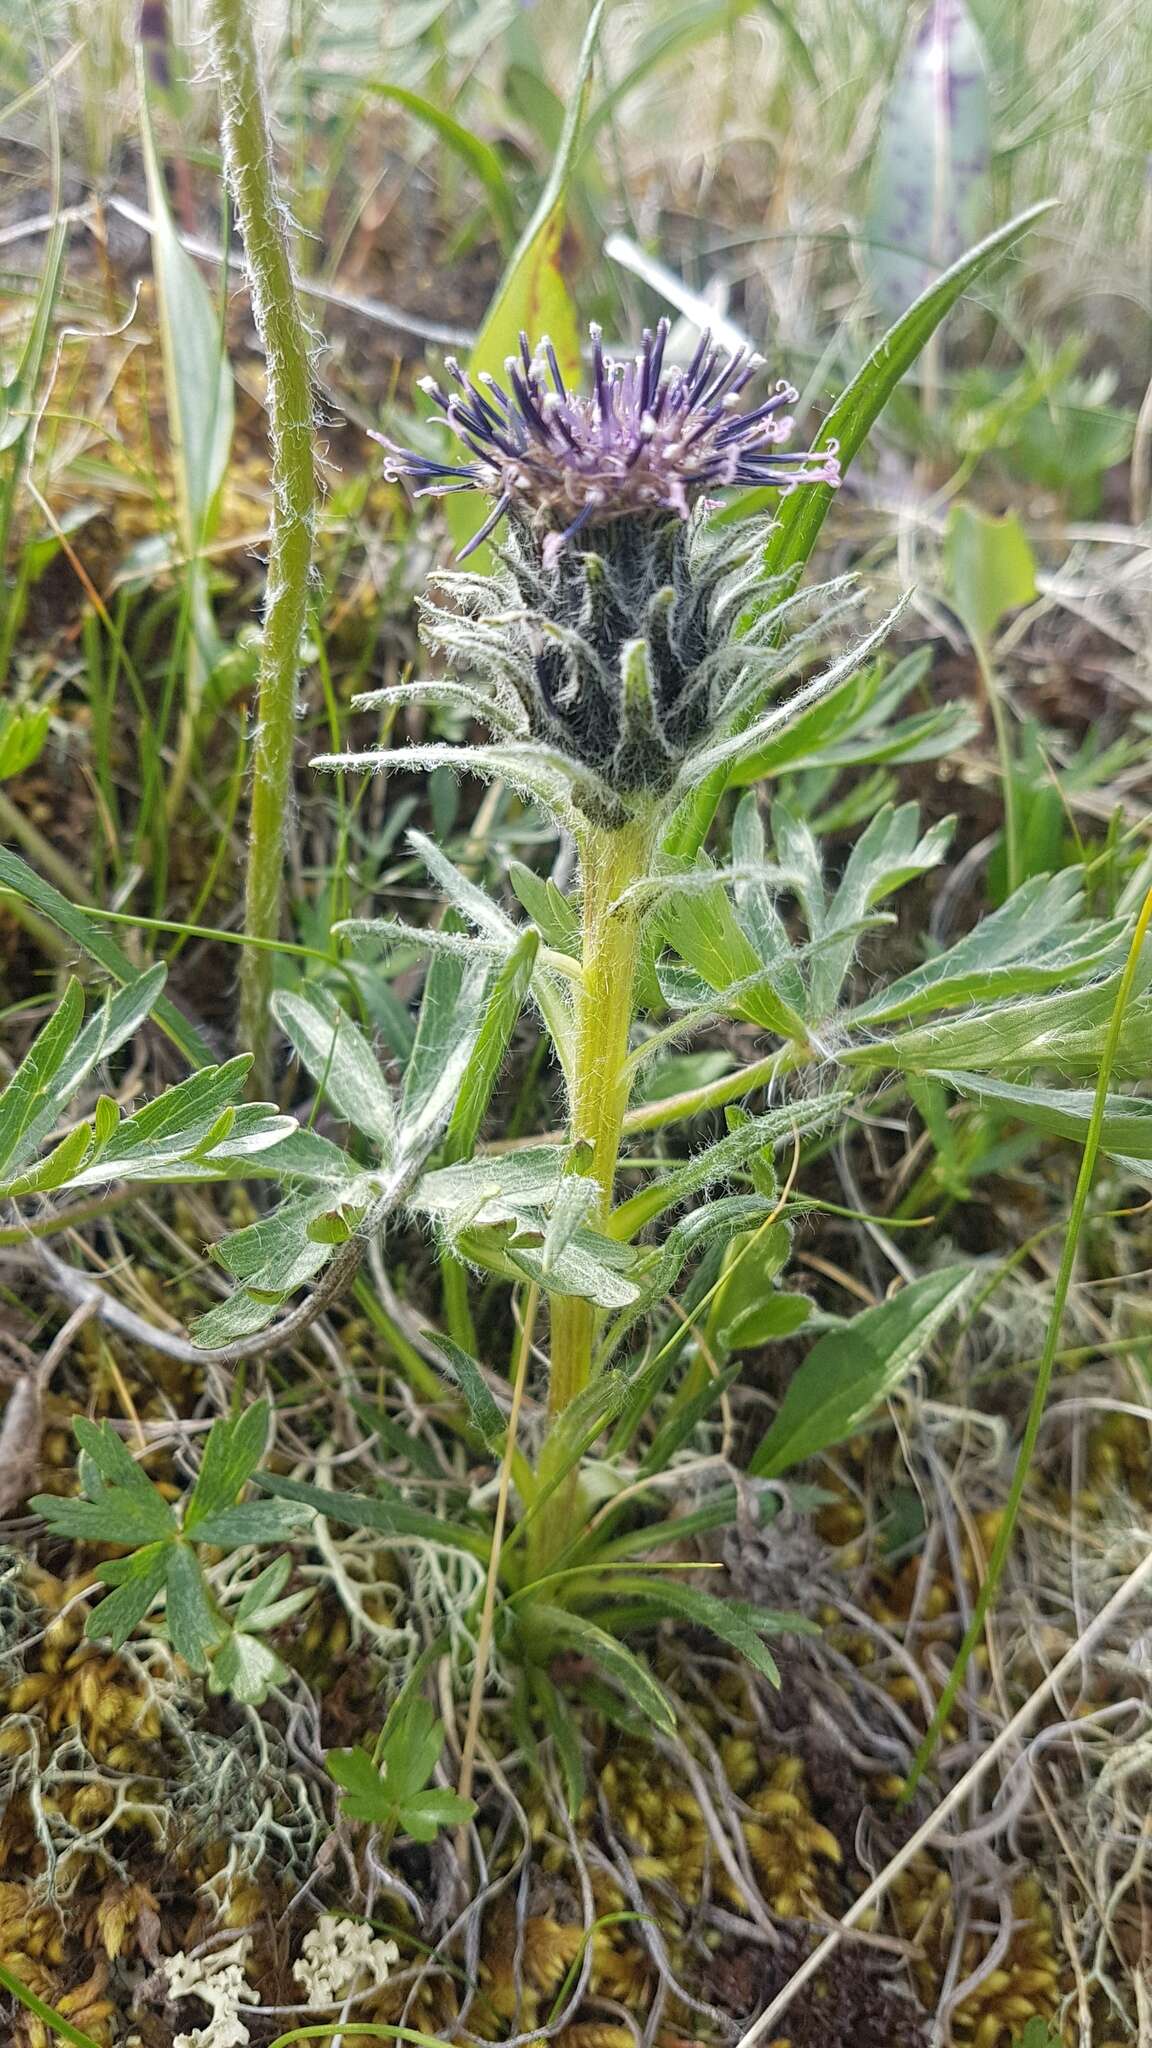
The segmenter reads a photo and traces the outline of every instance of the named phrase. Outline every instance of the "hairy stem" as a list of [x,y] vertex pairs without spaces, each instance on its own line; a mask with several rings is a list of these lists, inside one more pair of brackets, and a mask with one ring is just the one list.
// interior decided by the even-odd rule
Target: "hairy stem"
[[[634,1006],[640,931],[640,907],[618,902],[629,885],[646,874],[651,848],[651,832],[642,822],[614,831],[591,826],[582,837],[583,921],[582,979],[577,989],[570,1139],[589,1148],[585,1171],[598,1182],[598,1221],[608,1220],[629,1088],[625,1065]],[[552,1308],[550,1407],[553,1414],[560,1414],[590,1380],[598,1317],[593,1304],[579,1297],[555,1297]]]
[[[245,249],[253,315],[265,354],[273,498],[254,748],[244,926],[249,937],[273,942],[280,936],[284,846],[291,796],[297,677],[310,580],[316,504],[311,380],[307,336],[293,279],[285,217],[279,198],[248,0],[209,0],[207,13],[220,92],[222,151]],[[254,1058],[253,1089],[258,1096],[267,1093],[271,1049],[269,1008],[275,956],[266,947],[248,947],[241,958],[241,1039]]]

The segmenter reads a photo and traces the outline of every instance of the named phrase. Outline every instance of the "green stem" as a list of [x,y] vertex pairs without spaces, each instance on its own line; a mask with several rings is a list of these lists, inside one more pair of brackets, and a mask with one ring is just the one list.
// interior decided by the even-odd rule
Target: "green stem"
[[[250,939],[275,940],[280,936],[285,838],[291,793],[300,646],[306,622],[316,509],[312,391],[307,338],[293,279],[284,212],[280,203],[248,0],[209,0],[207,15],[221,98],[221,136],[224,160],[246,254],[253,315],[266,357],[272,508],[254,751],[244,926]],[[258,1096],[267,1092],[271,1052],[270,1013],[274,958],[264,947],[249,947],[241,958],[240,1037],[254,1058],[252,1086]]]
[[[599,1183],[598,1220],[605,1224],[610,1212],[629,1087],[626,1064],[635,1000],[641,917],[639,905],[619,901],[631,884],[646,874],[652,847],[652,832],[644,821],[614,831],[590,825],[580,837],[583,902],[582,978],[577,986],[569,1132],[572,1141],[588,1147],[585,1171]],[[590,1380],[597,1321],[594,1305],[579,1297],[558,1296],[552,1302],[550,1408],[554,1415],[562,1412]]]

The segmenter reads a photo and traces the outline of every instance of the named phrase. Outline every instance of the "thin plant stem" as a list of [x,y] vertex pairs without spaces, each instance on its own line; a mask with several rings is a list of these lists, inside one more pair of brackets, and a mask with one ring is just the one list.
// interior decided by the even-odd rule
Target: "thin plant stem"
[[972,1616],[929,1727],[917,1753],[905,1787],[905,1798],[911,1798],[931,1757],[960,1690],[973,1651],[979,1641],[1004,1570],[1035,1449],[1058,1351],[1060,1333],[1099,1152],[1110,1081],[1126,1010],[1133,991],[1143,943],[1152,919],[1152,889],[1148,890],[1139,914],[1109,1022],[1046,1332],[1010,1489]]
[[[244,926],[249,939],[272,942],[279,937],[283,900],[284,848],[291,799],[297,678],[308,604],[316,510],[312,388],[307,335],[294,283],[284,212],[278,195],[270,136],[248,0],[209,0],[207,16],[220,93],[223,156],[245,250],[254,320],[266,355],[268,419],[272,474],[272,510],[254,748]],[[257,1095],[267,1091],[271,1052],[270,1011],[274,963],[272,953],[259,945],[245,948],[241,967],[240,1034],[254,1061],[252,1084]]]
[[1022,881],[1019,809],[1010,730],[999,683],[979,636],[972,635],[971,642],[994,729],[1003,792],[1006,863],[1006,894],[1012,896]]
[[532,1284],[526,1296],[515,1369],[511,1403],[499,1476],[491,1552],[488,1564],[458,1782],[459,1796],[470,1799],[474,1775],[484,1692],[490,1660],[500,1565],[516,1451],[519,1419],[526,1384],[539,1301],[539,1288]]

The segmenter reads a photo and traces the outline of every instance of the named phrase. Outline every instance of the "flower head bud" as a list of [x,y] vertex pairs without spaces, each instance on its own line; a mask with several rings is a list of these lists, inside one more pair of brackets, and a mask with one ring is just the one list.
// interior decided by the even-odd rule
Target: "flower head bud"
[[732,628],[747,603],[765,609],[758,565],[765,523],[716,526],[706,516],[717,492],[729,486],[793,488],[840,482],[836,446],[797,455],[781,452],[797,393],[782,380],[762,403],[743,410],[743,393],[761,365],[751,352],[726,353],[704,335],[687,367],[664,368],[668,326],[663,320],[635,357],[621,363],[605,356],[598,329],[592,328],[592,388],[570,392],[548,339],[508,360],[506,386],[484,373],[474,379],[448,359],[454,390],[425,383],[463,447],[455,464],[390,447],[387,474],[419,480],[422,494],[479,489],[492,500],[491,512],[465,554],[508,518],[498,575],[446,579],[461,608],[449,621],[437,606],[426,610],[426,637],[482,675],[503,706],[498,719],[581,772],[582,801],[618,815],[673,792],[685,763],[766,683],[766,630],[732,643]]

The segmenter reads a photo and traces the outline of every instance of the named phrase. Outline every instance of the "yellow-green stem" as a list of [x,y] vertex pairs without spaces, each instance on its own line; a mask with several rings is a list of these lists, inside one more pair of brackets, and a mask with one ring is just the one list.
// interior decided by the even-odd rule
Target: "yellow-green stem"
[[[585,1171],[599,1184],[598,1215],[602,1223],[609,1216],[629,1087],[625,1066],[634,1007],[640,933],[640,905],[620,900],[631,885],[646,874],[652,849],[652,832],[645,822],[637,822],[615,831],[590,825],[580,837],[583,902],[582,979],[577,989],[569,1135],[589,1148]],[[560,1414],[590,1380],[598,1318],[592,1303],[576,1297],[553,1298],[551,1330],[550,1409]]]
[[[272,511],[254,749],[244,926],[248,937],[267,941],[279,938],[283,897],[284,845],[291,800],[296,690],[310,579],[316,502],[311,378],[307,338],[292,272],[285,214],[278,194],[271,141],[248,0],[209,0],[207,16],[220,94],[223,156],[245,250],[253,315],[266,356],[268,429],[272,469]],[[265,1093],[269,1082],[274,955],[264,947],[247,947],[241,957],[241,1038],[254,1057],[253,1082],[256,1094]]]

